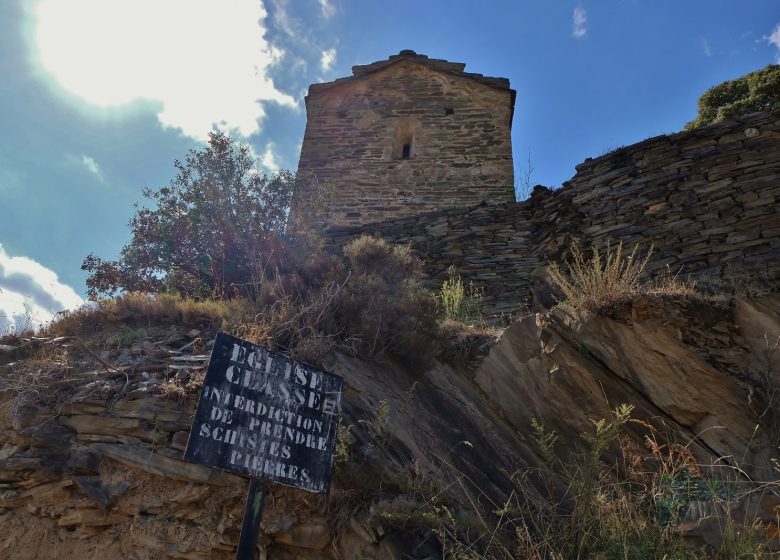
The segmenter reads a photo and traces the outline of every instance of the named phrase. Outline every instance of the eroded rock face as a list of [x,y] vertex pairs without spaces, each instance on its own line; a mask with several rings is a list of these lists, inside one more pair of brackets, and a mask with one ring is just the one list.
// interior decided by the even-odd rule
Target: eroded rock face
[[[534,418],[565,435],[575,435],[587,429],[591,418],[608,417],[610,409],[623,402],[636,406],[635,417],[659,421],[711,461],[724,457],[740,457],[740,467],[759,478],[768,475],[770,465],[764,450],[772,447],[768,402],[761,395],[757,373],[767,370],[767,340],[776,342],[780,332],[777,295],[762,298],[717,302],[688,298],[648,298],[633,303],[612,318],[584,315],[562,305],[549,313],[526,318],[510,326],[494,350],[476,372],[475,381],[500,408],[512,424],[521,430]],[[776,380],[777,370],[769,365],[769,379]]]
[[[37,346],[48,344],[46,352],[0,366],[0,420],[2,424],[0,458],[0,549],[7,558],[232,558],[237,544],[248,482],[241,477],[181,460],[208,355],[176,350],[188,335],[166,333],[128,348],[84,351],[89,341],[69,339],[38,341]],[[518,454],[511,431],[493,429],[499,419],[468,377],[441,363],[429,372],[415,374],[390,364],[371,364],[336,353],[327,359],[326,367],[346,377],[344,422],[352,434],[350,469],[337,469],[330,498],[273,484],[266,502],[262,525],[261,552],[276,559],[397,558],[437,558],[436,540],[418,532],[402,533],[373,506],[379,501],[391,503],[405,485],[416,486],[443,472],[442,461],[486,484],[485,490],[499,497],[507,488],[502,472]]]
[[[640,447],[648,434],[685,444],[701,465],[721,465],[754,480],[767,480],[777,451],[776,402],[770,398],[778,380],[780,353],[772,345],[780,335],[780,296],[712,302],[693,298],[650,298],[637,301],[609,317],[589,317],[563,307],[513,323],[475,369],[440,364],[417,373],[386,363],[368,363],[339,353],[327,356],[324,367],[346,378],[344,424],[349,430],[349,462],[338,464],[330,497],[272,485],[263,519],[260,558],[305,559],[367,558],[374,559],[441,557],[430,531],[396,524],[383,511],[418,511],[423,487],[459,480],[465,512],[471,500],[498,503],[513,490],[512,473],[543,465],[531,431],[532,418],[559,434],[557,449],[563,454],[582,448],[581,433],[592,429],[591,419],[607,417],[619,403],[635,405],[633,416],[641,422],[626,424],[626,435]],[[6,558],[232,558],[237,543],[247,483],[241,477],[183,462],[182,456],[207,355],[177,350],[176,334],[99,354],[83,352],[84,341],[61,339],[48,345],[49,353],[0,365],[0,509],[0,552]],[[679,530],[706,540],[714,538],[704,505],[687,513]],[[772,520],[777,504],[761,499],[734,505],[751,514]],[[17,385],[23,370],[32,393]]]
[[[551,312],[526,318],[510,326],[475,375],[475,381],[520,435],[527,432],[533,418],[559,434],[558,448],[564,452],[582,445],[580,434],[592,429],[591,419],[608,418],[615,407],[623,403],[634,405],[633,417],[642,421],[625,427],[634,440],[641,443],[644,437],[680,443],[693,453],[702,469],[738,480],[776,480],[777,474],[772,458],[778,457],[778,376],[780,372],[780,296],[714,301],[692,298],[646,298],[632,303],[612,317],[587,316],[561,305]],[[776,524],[778,500],[770,492],[763,498],[733,504],[734,511],[742,511],[744,519],[763,519],[770,527]],[[697,535],[701,527],[718,526],[719,520],[704,521],[692,513],[683,525]],[[704,531],[708,544],[720,538],[711,531]]]

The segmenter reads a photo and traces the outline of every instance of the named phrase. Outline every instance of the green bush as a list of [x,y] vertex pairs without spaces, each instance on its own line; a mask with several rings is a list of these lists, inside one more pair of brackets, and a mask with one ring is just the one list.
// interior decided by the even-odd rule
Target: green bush
[[685,125],[687,131],[698,127],[723,121],[728,118],[759,111],[766,111],[780,108],[780,65],[769,65],[762,69],[736,79],[724,82],[709,89],[701,96],[698,102],[698,112],[696,118]]
[[[258,278],[256,265],[283,267],[294,262],[300,253],[291,236],[293,226],[291,210],[296,193],[304,189],[314,189],[313,183],[290,172],[282,171],[268,177],[259,170],[248,145],[238,144],[225,134],[211,133],[206,148],[190,151],[184,161],[174,162],[178,175],[165,187],[143,190],[150,207],[138,206],[130,222],[131,238],[116,261],[105,261],[91,253],[83,260],[82,269],[88,273],[87,290],[91,298],[137,291],[149,293],[174,292],[184,296],[229,298],[247,296],[245,287]],[[306,216],[297,213],[296,221],[305,221]]]
[[482,321],[481,310],[481,304],[483,296],[482,291],[474,287],[473,283],[469,283],[468,290],[464,285],[461,276],[456,273],[454,267],[449,267],[448,272],[448,279],[443,282],[439,295],[445,320],[456,321],[466,324],[471,324]]

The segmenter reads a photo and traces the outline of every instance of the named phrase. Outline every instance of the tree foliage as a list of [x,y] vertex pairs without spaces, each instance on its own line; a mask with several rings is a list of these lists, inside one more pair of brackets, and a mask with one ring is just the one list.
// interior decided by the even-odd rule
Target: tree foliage
[[724,82],[709,89],[698,100],[698,113],[695,119],[686,124],[685,129],[690,130],[698,127],[723,121],[728,118],[754,112],[771,110],[780,108],[780,65],[769,65],[762,69],[745,75],[737,79]]
[[150,207],[136,205],[135,212],[129,224],[132,236],[116,261],[104,261],[93,254],[86,257],[81,268],[88,272],[87,289],[91,297],[134,291],[158,293],[168,291],[195,297],[215,296],[228,297],[241,293],[247,285],[263,273],[262,267],[277,266],[290,256],[289,234],[293,199],[304,181],[293,173],[282,171],[270,177],[260,172],[248,146],[239,144],[223,133],[211,133],[205,149],[190,150],[184,161],[175,161],[177,176],[166,186],[155,190],[146,188],[143,195],[153,203]]

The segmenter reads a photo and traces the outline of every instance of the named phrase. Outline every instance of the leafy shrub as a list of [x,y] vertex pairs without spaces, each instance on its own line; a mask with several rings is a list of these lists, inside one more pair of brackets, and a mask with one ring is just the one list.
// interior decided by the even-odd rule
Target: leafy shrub
[[[177,176],[166,187],[144,190],[144,195],[151,203],[151,208],[138,206],[129,224],[132,236],[116,261],[105,261],[91,253],[85,258],[81,269],[88,272],[87,289],[90,297],[136,291],[151,293],[175,292],[185,296],[227,298],[246,295],[245,288],[256,274],[255,264],[272,262],[279,268],[295,260],[296,247],[290,243],[293,221],[291,211],[294,198],[303,187],[311,189],[310,181],[284,170],[269,177],[260,172],[248,146],[235,143],[223,133],[211,133],[207,147],[190,151],[184,162],[176,161]],[[294,219],[305,222],[306,216],[298,212]]]
[[695,119],[685,125],[686,130],[723,121],[728,118],[759,111],[766,111],[780,108],[780,65],[769,65],[764,68],[747,74],[737,79],[726,81],[707,90],[698,100],[698,113]]

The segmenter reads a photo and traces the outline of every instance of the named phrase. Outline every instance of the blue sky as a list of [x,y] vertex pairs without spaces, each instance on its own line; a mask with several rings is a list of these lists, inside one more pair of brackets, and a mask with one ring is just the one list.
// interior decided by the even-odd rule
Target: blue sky
[[403,49],[467,64],[467,71],[508,78],[518,93],[513,131],[516,174],[522,175],[530,151],[532,182],[556,187],[573,175],[575,165],[588,157],[659,134],[677,131],[695,115],[697,97],[710,86],[777,62],[780,55],[780,0],[582,0],[515,1],[221,0],[5,0],[0,3],[0,236],[0,329],[48,318],[52,312],[79,304],[85,287],[80,262],[90,252],[113,259],[128,238],[127,224],[144,186],[161,187],[174,176],[173,161],[200,144],[214,125],[226,128],[252,145],[264,167],[295,169],[305,124],[303,97],[309,84],[349,75],[351,66],[381,60]]

